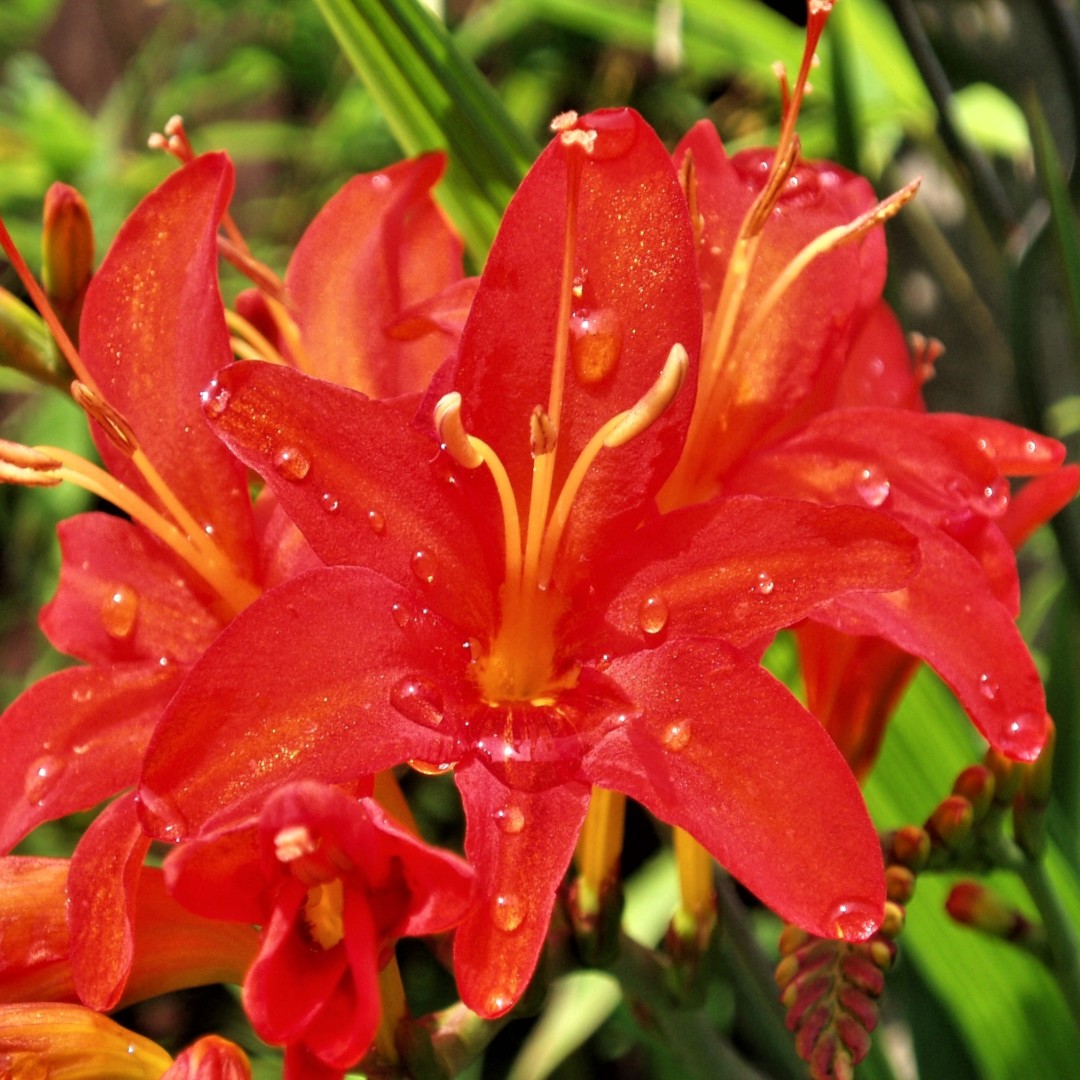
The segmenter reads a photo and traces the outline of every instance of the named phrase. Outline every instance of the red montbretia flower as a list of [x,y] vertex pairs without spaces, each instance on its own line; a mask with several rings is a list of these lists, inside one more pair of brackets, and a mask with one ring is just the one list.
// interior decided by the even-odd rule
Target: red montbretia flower
[[466,815],[466,853],[477,874],[478,899],[456,933],[455,968],[464,1002],[487,1017],[512,1007],[532,974],[594,785],[628,793],[664,819],[690,831],[732,872],[785,917],[823,934],[865,937],[879,923],[884,894],[878,842],[853,778],[819,723],[756,663],[762,644],[836,594],[902,587],[914,568],[909,532],[876,510],[748,496],[723,498],[658,516],[654,499],[681,452],[692,410],[701,315],[690,220],[670,159],[644,121],[625,110],[559,118],[556,137],[513,199],[484,271],[453,365],[441,370],[422,403],[377,401],[279,366],[241,362],[221,372],[205,396],[208,421],[242,461],[259,471],[327,566],[285,583],[241,614],[195,666],[155,733],[138,794],[146,827],[163,840],[188,838],[283,781],[306,777],[342,783],[407,760],[430,773],[453,770]]
[[339,789],[304,780],[273,791],[256,816],[215,828],[176,849],[165,865],[171,893],[187,907],[210,918],[262,925],[261,951],[244,979],[244,1006],[255,1029],[265,1041],[286,1046],[286,1070],[310,1056],[325,1069],[342,1071],[356,1064],[372,1045],[380,1019],[379,971],[388,964],[397,938],[443,932],[459,922],[471,899],[472,873],[460,859],[428,846],[398,829],[372,799],[355,800]]
[[1025,501],[1045,521],[1076,489],[1076,473],[1060,469],[1065,449],[1056,441],[991,418],[926,413],[920,389],[932,357],[912,359],[894,318],[881,299],[887,258],[880,224],[913,195],[913,186],[878,204],[868,182],[832,164],[801,161],[794,126],[811,58],[831,4],[811,10],[806,55],[786,110],[778,149],[727,155],[713,126],[699,123],[675,151],[696,225],[705,316],[697,404],[682,457],[659,499],[664,507],[684,506],[721,492],[800,498],[826,505],[870,506],[892,516],[919,537],[920,569],[900,591],[842,595],[814,611],[811,620],[861,644],[812,628],[803,634],[812,704],[827,713],[841,697],[854,711],[830,721],[862,773],[873,759],[885,719],[919,659],[927,661],[952,688],[982,734],[999,750],[1019,760],[1034,760],[1046,737],[1045,699],[1037,671],[1015,624],[1020,598],[1013,551],[1008,534],[1009,477],[1045,477]]

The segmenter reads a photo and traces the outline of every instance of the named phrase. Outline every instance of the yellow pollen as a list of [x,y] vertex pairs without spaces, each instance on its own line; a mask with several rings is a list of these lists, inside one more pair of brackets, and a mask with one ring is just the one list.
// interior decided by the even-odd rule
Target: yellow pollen
[[287,864],[292,862],[304,855],[308,855],[314,853],[317,847],[307,827],[302,825],[297,825],[281,829],[274,837],[275,855],[280,862]]
[[303,915],[307,929],[313,941],[324,950],[328,950],[339,944],[345,936],[343,917],[343,904],[344,890],[341,878],[336,878],[331,881],[312,887],[308,892],[304,905]]

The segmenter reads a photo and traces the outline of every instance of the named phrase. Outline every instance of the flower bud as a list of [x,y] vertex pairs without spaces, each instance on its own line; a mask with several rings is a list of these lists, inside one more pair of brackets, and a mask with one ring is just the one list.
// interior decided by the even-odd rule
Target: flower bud
[[1021,931],[1024,920],[1020,912],[1007,903],[993,890],[978,882],[966,880],[954,886],[946,902],[946,908],[949,914],[956,922],[979,930],[988,935],[1007,940],[1015,939]]
[[987,815],[994,799],[996,785],[994,773],[984,765],[972,765],[962,771],[953,784],[953,794],[964,797],[971,803],[974,822],[979,822]]
[[242,1049],[224,1038],[211,1034],[202,1038],[182,1052],[168,1071],[162,1076],[161,1080],[251,1080],[251,1070],[249,1060]]
[[1017,843],[1030,858],[1038,858],[1045,847],[1046,837],[1047,813],[1050,801],[1056,729],[1051,720],[1048,724],[1047,740],[1038,759],[1029,765],[1022,766],[1017,769],[1021,776],[1020,790],[1014,802],[1014,832]]
[[0,365],[18,370],[41,382],[65,388],[72,377],[60,359],[42,319],[34,311],[5,289],[0,288]]
[[88,208],[81,194],[74,188],[62,183],[53,183],[45,197],[43,219],[42,280],[48,297],[69,336],[77,343],[78,324],[84,296],[93,272],[94,258],[94,236]]
[[984,764],[995,776],[995,788],[994,801],[996,805],[1007,807],[1012,801],[1018,791],[1022,778],[1021,768],[1018,763],[1006,757],[991,746],[984,757]]
[[888,862],[904,866],[916,874],[926,866],[931,850],[931,840],[926,830],[918,826],[908,825],[896,830],[888,839],[886,854]]
[[941,802],[927,821],[925,827],[935,848],[943,848],[951,852],[958,850],[967,838],[971,830],[974,818],[972,803],[961,795],[950,795]]

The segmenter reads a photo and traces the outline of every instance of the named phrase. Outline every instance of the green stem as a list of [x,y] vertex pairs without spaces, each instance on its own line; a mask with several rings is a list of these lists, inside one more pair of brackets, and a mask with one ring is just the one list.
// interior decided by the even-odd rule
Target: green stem
[[714,1028],[703,1009],[688,1009],[673,996],[669,989],[671,978],[670,966],[654,952],[624,935],[621,939],[619,951],[609,970],[619,981],[628,999],[644,1008],[668,1051],[679,1061],[688,1080],[714,1080],[718,1075],[727,1080],[764,1080],[763,1075],[746,1063]]
[[1059,985],[1076,1028],[1080,1032],[1080,938],[1049,877],[1043,859],[1026,860],[1018,871],[1043,920],[1052,961],[1050,968]]

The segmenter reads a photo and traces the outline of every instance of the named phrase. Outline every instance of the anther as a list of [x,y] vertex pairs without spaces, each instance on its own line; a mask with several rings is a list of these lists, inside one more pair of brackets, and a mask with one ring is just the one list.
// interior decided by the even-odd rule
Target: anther
[[458,391],[452,391],[441,398],[437,403],[434,410],[434,421],[440,442],[453,459],[465,468],[474,469],[483,464],[483,456],[473,444],[465,428],[461,418],[462,397]]
[[674,343],[658,378],[633,407],[625,413],[617,426],[607,434],[603,444],[607,448],[616,448],[627,443],[650,427],[669,407],[683,385],[689,366],[688,354],[681,343]]
[[554,424],[547,412],[538,404],[532,412],[530,419],[530,447],[532,456],[536,458],[552,453],[555,449],[557,442],[557,432]]
[[34,448],[0,438],[0,481],[25,486],[54,486],[60,483],[60,477],[54,475],[55,471],[61,468],[61,463]]
[[559,137],[562,145],[566,147],[578,146],[587,154],[592,155],[598,134],[595,130],[572,129],[561,132]]
[[550,130],[554,133],[560,134],[573,128],[579,118],[578,112],[572,110],[568,110],[555,116],[550,123]]
[[88,416],[99,424],[116,447],[129,457],[135,454],[139,447],[135,434],[127,421],[95,391],[76,379],[71,386],[72,397]]
[[302,825],[297,825],[281,829],[274,837],[275,855],[280,862],[288,864],[303,856],[312,854],[316,851],[317,847],[307,827]]

